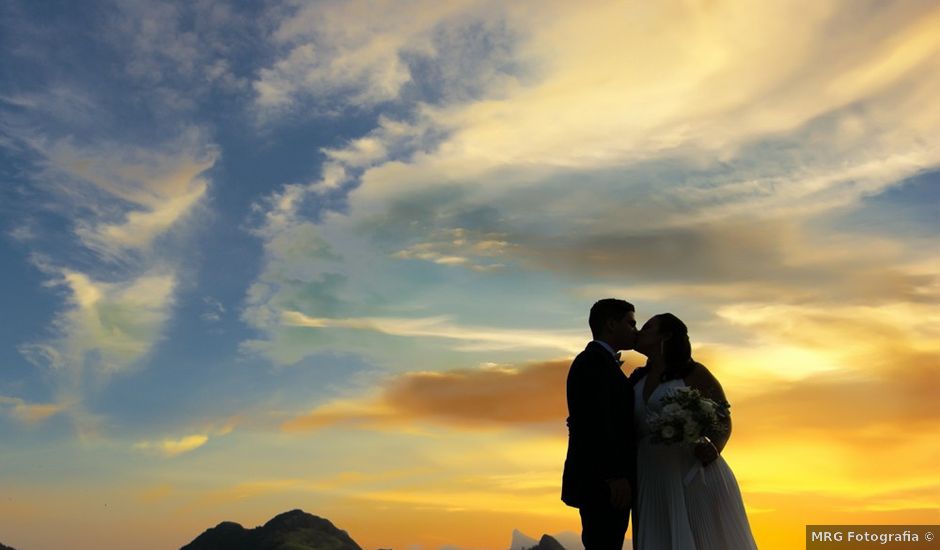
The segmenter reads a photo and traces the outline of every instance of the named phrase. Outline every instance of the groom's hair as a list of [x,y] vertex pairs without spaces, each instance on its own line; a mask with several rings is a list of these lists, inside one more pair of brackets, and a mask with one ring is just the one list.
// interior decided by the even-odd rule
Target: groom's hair
[[629,312],[635,312],[634,305],[621,299],[609,298],[597,301],[591,308],[589,318],[589,323],[592,333],[595,337],[599,336],[608,321],[613,320],[622,320]]

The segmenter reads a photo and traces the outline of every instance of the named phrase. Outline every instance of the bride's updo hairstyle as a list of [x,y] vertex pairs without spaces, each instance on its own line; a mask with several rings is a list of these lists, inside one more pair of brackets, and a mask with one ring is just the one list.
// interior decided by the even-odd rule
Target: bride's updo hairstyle
[[656,316],[659,320],[659,333],[671,335],[663,341],[663,360],[665,364],[665,369],[662,376],[663,381],[682,378],[688,375],[694,367],[694,362],[691,356],[691,346],[687,327],[681,320],[671,313],[663,313]]

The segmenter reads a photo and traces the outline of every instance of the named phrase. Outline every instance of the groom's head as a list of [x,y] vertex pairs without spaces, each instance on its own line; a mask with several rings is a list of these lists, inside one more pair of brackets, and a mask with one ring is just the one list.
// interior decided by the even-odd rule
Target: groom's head
[[620,299],[608,298],[597,301],[592,307],[589,316],[589,324],[594,339],[604,341],[615,349],[620,350],[633,349],[636,339],[635,307],[630,303]]

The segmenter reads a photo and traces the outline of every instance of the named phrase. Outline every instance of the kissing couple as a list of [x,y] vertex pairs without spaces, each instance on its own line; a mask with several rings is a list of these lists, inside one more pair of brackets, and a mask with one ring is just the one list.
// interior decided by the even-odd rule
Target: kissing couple
[[[621,550],[632,509],[632,538],[635,550],[756,550],[737,481],[721,454],[732,432],[728,406],[722,386],[706,367],[692,359],[687,326],[670,312],[654,315],[638,331],[633,304],[613,297],[595,302],[588,317],[593,339],[574,360],[567,376],[567,392],[569,441],[562,482],[562,502],[580,510],[584,550]],[[635,369],[629,377],[621,369],[620,350],[634,350],[648,358],[645,366]]]

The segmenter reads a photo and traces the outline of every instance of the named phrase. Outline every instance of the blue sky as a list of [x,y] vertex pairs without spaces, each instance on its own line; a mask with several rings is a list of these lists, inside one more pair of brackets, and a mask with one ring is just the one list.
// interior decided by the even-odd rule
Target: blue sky
[[[254,525],[296,506],[334,519],[371,547],[502,548],[513,528],[545,533],[577,529],[577,517],[558,502],[556,487],[564,451],[562,378],[567,364],[588,339],[585,314],[594,300],[613,295],[635,302],[641,322],[656,312],[673,311],[689,323],[697,352],[741,403],[737,443],[729,448],[765,547],[787,547],[790,535],[776,527],[811,519],[790,499],[803,490],[835,508],[855,498],[865,502],[839,520],[882,520],[885,507],[915,519],[936,510],[937,476],[926,468],[939,450],[915,430],[881,450],[884,460],[908,456],[904,469],[922,476],[887,475],[866,494],[863,473],[828,470],[863,455],[866,439],[937,423],[940,413],[919,388],[937,383],[937,184],[940,179],[940,114],[929,106],[940,91],[940,14],[932,2],[878,3],[665,2],[654,6],[598,2],[588,11],[564,2],[272,2],[7,2],[0,10],[0,229],[0,437],[11,524],[0,522],[0,541],[28,548],[54,548],[61,541],[37,530],[43,497],[58,502],[49,513],[63,525],[84,525],[89,541],[114,518],[83,511],[79,495],[95,490],[122,504],[128,529],[114,536],[118,548],[139,533],[160,533],[153,548],[182,543],[223,518]],[[807,421],[827,417],[827,434],[796,426],[770,441],[765,419],[786,411],[807,384],[836,393],[832,400],[809,400]],[[765,455],[781,440],[803,443],[777,451],[797,464],[810,440],[832,459],[803,482]],[[845,407],[881,395],[903,407],[848,418]],[[919,384],[899,382],[899,369]]]

